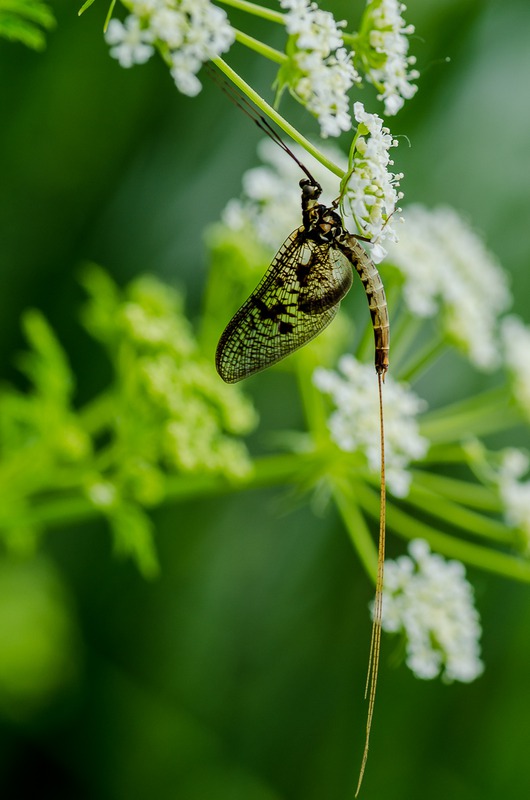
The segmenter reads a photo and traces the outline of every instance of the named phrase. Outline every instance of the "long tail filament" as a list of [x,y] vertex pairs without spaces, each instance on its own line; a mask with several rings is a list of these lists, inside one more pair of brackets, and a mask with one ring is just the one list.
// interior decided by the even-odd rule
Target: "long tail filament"
[[364,698],[368,698],[368,707],[365,744],[355,797],[358,796],[363,779],[368,755],[369,743],[374,710],[380,655],[381,633],[383,601],[383,590],[386,522],[386,491],[385,468],[384,427],[382,385],[385,376],[378,372],[379,411],[380,419],[380,445],[381,461],[380,484],[380,515],[378,553],[378,563],[373,618],[367,679]]

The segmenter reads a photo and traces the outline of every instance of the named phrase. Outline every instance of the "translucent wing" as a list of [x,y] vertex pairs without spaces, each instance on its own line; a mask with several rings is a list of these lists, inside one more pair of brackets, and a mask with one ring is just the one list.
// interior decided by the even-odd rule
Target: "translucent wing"
[[222,335],[216,352],[216,368],[225,382],[233,383],[264,369],[285,357],[318,335],[335,317],[342,299],[352,285],[352,265],[333,243],[319,243],[309,238],[303,226],[289,236],[280,249],[260,283],[229,323]]

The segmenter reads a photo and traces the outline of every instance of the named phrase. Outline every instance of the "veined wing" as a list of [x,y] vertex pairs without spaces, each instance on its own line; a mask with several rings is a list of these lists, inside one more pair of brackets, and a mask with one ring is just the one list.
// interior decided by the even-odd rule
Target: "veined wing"
[[225,382],[234,383],[274,364],[314,338],[330,323],[337,313],[341,300],[352,285],[352,265],[333,243],[318,243],[308,237],[303,225],[290,235],[279,250],[262,280],[247,300],[228,324],[219,342],[216,355],[216,368]]

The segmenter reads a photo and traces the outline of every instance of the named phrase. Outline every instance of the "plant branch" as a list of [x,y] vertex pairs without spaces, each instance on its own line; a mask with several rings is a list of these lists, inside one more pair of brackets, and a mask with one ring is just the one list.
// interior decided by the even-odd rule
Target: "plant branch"
[[235,84],[258,108],[289,136],[309,153],[327,169],[340,178],[344,176],[344,171],[325,156],[307,139],[303,136],[272,107],[223,60],[219,57],[215,57],[210,60],[216,66]]

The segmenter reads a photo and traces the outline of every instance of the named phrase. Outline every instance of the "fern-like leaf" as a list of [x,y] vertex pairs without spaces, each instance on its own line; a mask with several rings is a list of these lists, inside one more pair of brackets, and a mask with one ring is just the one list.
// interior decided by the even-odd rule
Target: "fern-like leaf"
[[19,42],[35,50],[43,50],[46,44],[45,32],[55,27],[56,21],[50,7],[40,0],[0,0],[0,37]]

